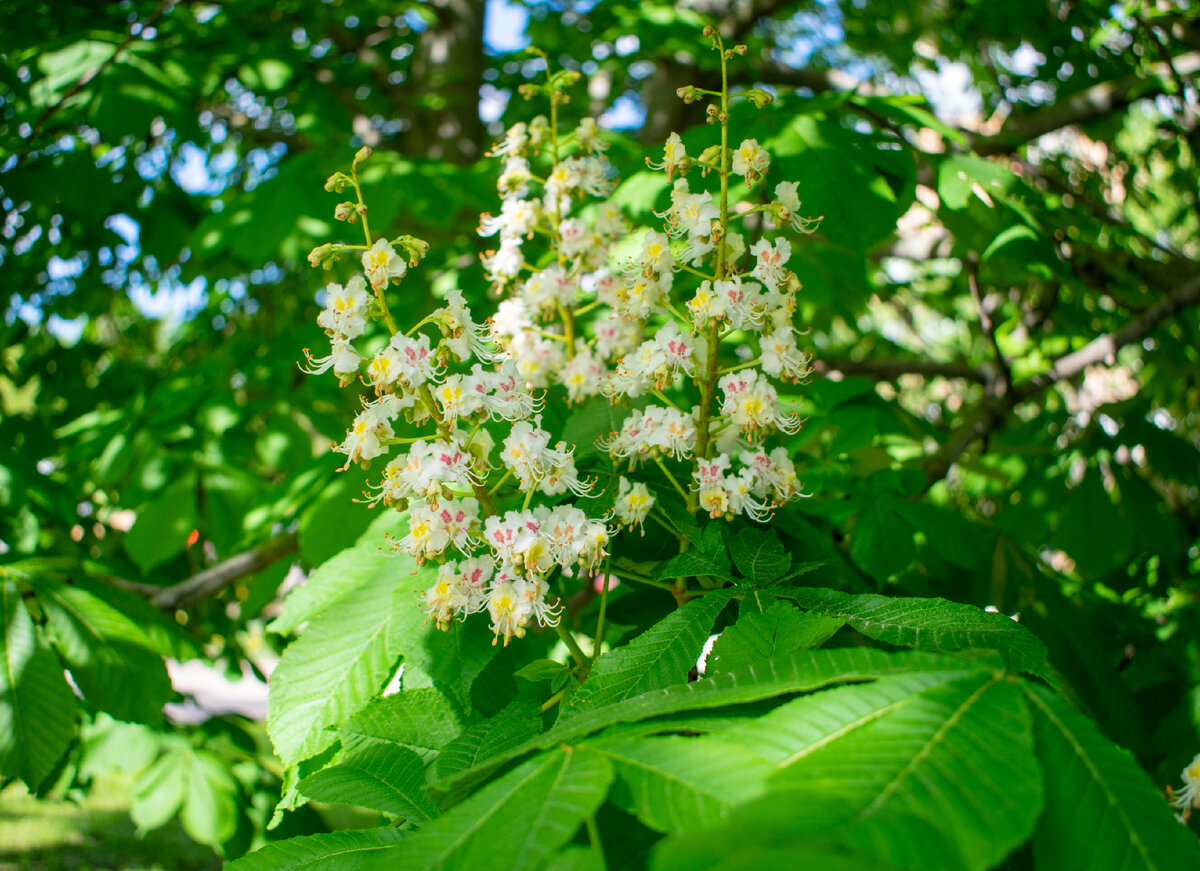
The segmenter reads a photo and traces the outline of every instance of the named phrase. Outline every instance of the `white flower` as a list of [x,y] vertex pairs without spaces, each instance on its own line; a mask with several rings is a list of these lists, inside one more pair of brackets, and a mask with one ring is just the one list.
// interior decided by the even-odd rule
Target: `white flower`
[[614,510],[620,525],[631,528],[635,525],[641,527],[644,520],[655,503],[655,499],[650,493],[645,483],[639,482],[632,484],[622,475],[619,479],[619,487]]
[[404,259],[398,255],[388,241],[381,238],[375,242],[371,248],[362,254],[362,261],[365,273],[372,289],[378,292],[387,287],[389,281],[398,281],[407,272],[407,265]]
[[1182,771],[1180,776],[1184,783],[1183,788],[1176,792],[1170,788],[1171,805],[1181,811],[1180,818],[1185,821],[1189,818],[1191,811],[1196,808],[1200,808],[1200,754],[1198,754],[1186,768]]
[[488,156],[513,155],[520,155],[529,141],[529,133],[527,125],[523,122],[517,122],[507,130],[503,141],[493,146]]
[[502,285],[518,275],[523,261],[519,242],[509,239],[504,239],[498,251],[490,251],[483,255],[481,259],[489,281],[493,283]]
[[325,308],[317,317],[317,324],[335,336],[345,339],[351,339],[361,335],[365,329],[366,323],[365,314],[370,302],[370,296],[366,289],[366,283],[362,276],[356,275],[344,286],[333,283],[327,284]]
[[770,290],[778,290],[780,284],[786,282],[787,271],[786,265],[791,253],[790,242],[782,238],[777,240],[773,246],[764,239],[760,239],[750,250],[751,254],[755,255],[757,259],[756,265],[751,274],[761,280]]
[[569,401],[577,403],[599,392],[601,383],[606,373],[605,368],[588,347],[578,347],[574,356],[565,365],[559,373],[559,381],[567,388]]
[[335,336],[332,342],[331,354],[321,358],[314,358],[308,349],[303,349],[309,366],[300,366],[301,370],[308,374],[321,374],[332,368],[343,386],[350,383],[361,367],[362,359],[355,350],[348,339],[340,336]]
[[748,139],[743,141],[733,153],[731,168],[735,174],[746,177],[748,181],[753,181],[765,174],[769,167],[769,154],[753,139]]
[[686,151],[680,137],[677,133],[672,132],[668,137],[664,146],[663,159],[661,163],[652,163],[648,157],[645,162],[652,169],[660,169],[666,171],[669,178],[673,173],[682,171],[686,168],[687,156]]
[[702,328],[706,326],[709,320],[715,318],[719,319],[725,316],[727,301],[725,296],[715,289],[711,281],[705,279],[700,285],[695,295],[686,305],[693,322],[697,327]]
[[732,422],[748,433],[762,430],[773,425],[785,432],[796,432],[801,424],[795,415],[783,415],[777,411],[778,396],[775,390],[765,378],[760,378],[758,370],[750,369],[726,374],[717,383],[723,394],[721,414],[729,417]]
[[436,621],[438,629],[447,630],[454,617],[463,618],[467,615],[481,610],[488,602],[487,583],[494,572],[490,559],[468,559],[460,563],[448,562],[439,566],[437,581],[423,595],[425,612]]
[[801,206],[797,191],[798,182],[780,182],[776,187],[774,193],[776,205],[783,207],[785,220],[796,231],[808,233],[814,229],[820,219],[810,220],[803,217],[799,214]]
[[591,152],[600,152],[608,149],[609,144],[599,138],[599,130],[594,117],[584,117],[580,122],[574,133],[576,141],[584,150]]
[[501,241],[518,241],[521,237],[531,234],[539,216],[539,208],[536,202],[513,197],[503,200],[500,217],[493,217],[489,214],[481,215],[479,235],[485,237],[493,235],[499,232]]
[[356,417],[343,442],[335,446],[334,451],[347,454],[347,462],[343,468],[348,467],[351,462],[366,461],[383,454],[387,448],[385,442],[395,436],[391,423],[404,405],[402,401],[390,396],[384,396],[375,402],[365,403],[363,409]]
[[761,364],[764,371],[771,375],[796,382],[806,377],[810,371],[810,357],[797,349],[795,338],[795,330],[789,325],[764,334],[761,339]]
[[666,234],[649,231],[644,236],[642,249],[637,259],[636,266],[647,278],[673,272],[674,262],[671,252],[669,239]]

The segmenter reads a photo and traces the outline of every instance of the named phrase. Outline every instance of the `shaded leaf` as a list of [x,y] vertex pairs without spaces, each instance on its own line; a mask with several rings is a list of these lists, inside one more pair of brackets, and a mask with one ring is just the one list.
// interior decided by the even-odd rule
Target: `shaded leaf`
[[376,745],[354,754],[338,764],[310,775],[299,783],[299,791],[313,800],[366,807],[419,823],[426,822],[438,816],[438,810],[425,792],[425,774],[423,761],[414,751],[395,745]]
[[501,868],[514,871],[538,868],[556,850],[568,841],[586,816],[595,811],[607,793],[613,774],[605,758],[583,747],[550,752],[525,763],[484,788],[423,828],[420,832],[375,858],[369,868],[392,871],[453,868]]
[[0,774],[9,777],[19,777],[35,792],[55,769],[70,743],[75,730],[76,700],[63,676],[62,666],[29,615],[14,584],[6,579],[0,581]]
[[710,592],[685,604],[629,643],[603,655],[594,662],[587,678],[564,708],[560,719],[572,717],[585,710],[603,706],[656,689],[684,682],[689,672],[695,665],[716,618],[734,593],[731,589]]
[[1037,754],[1045,773],[1045,812],[1039,822],[1033,845],[1035,861],[1039,868],[1135,871],[1142,868],[1148,871],[1200,867],[1200,849],[1193,834],[1175,820],[1165,799],[1131,755],[1105,738],[1095,725],[1056,695],[1040,686],[1024,685],[1024,694],[1033,712]]

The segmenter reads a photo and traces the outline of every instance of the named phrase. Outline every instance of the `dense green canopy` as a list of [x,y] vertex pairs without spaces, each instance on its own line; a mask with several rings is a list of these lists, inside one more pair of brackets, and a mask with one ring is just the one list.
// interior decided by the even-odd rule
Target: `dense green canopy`
[[[361,173],[374,228],[428,240],[429,257],[403,289],[402,307],[423,314],[455,286],[475,305],[488,306],[478,215],[498,210],[490,146],[508,125],[546,111],[518,94],[545,69],[499,22],[524,22],[524,38],[583,79],[565,113],[615,123],[608,156],[620,174],[614,199],[635,226],[653,226],[671,183],[645,166],[673,131],[690,144],[708,140],[703,104],[678,99],[680,86],[720,89],[719,66],[698,31],[709,20],[749,52],[731,65],[731,89],[763,88],[775,98],[765,109],[737,105],[730,126],[773,153],[769,179],[736,193],[746,206],[767,202],[777,181],[797,181],[804,212],[821,223],[793,247],[791,267],[803,284],[797,318],[816,371],[796,392],[806,423],[787,443],[809,496],[771,521],[794,566],[807,567],[789,603],[842,621],[880,644],[918,647],[924,621],[873,634],[870,601],[818,600],[804,590],[941,599],[1018,616],[1049,651],[1029,672],[1064,694],[1100,731],[1029,676],[1013,687],[936,662],[932,708],[978,692],[999,710],[1012,703],[1025,719],[994,727],[1045,741],[1116,742],[1163,788],[1200,752],[1200,81],[1200,16],[1194,3],[697,0],[693,2],[302,1],[54,3],[6,3],[0,11],[0,304],[0,647],[22,670],[0,679],[0,773],[41,790],[89,779],[89,755],[128,729],[155,736],[139,798],[140,825],[155,826],[181,807],[191,834],[234,855],[245,852],[271,816],[281,782],[268,768],[237,769],[237,760],[271,755],[262,733],[236,717],[174,727],[161,714],[172,693],[163,658],[266,662],[285,640],[262,632],[291,563],[312,570],[354,544],[376,515],[356,502],[367,475],[328,454],[356,411],[351,393],[299,371],[302,348],[322,346],[316,293],[328,278],[305,261],[312,246],[348,236],[322,183],[366,143],[376,151]],[[536,756],[504,776],[553,779],[553,766],[577,766],[597,805],[645,747],[601,744],[574,757]],[[666,614],[667,605],[624,598],[612,619],[635,634]],[[473,697],[469,680],[454,701],[464,728],[501,707]],[[740,802],[722,837],[762,825],[761,808]],[[682,839],[659,852],[660,867],[702,867]],[[665,756],[689,771],[709,754],[661,739]],[[603,436],[612,421],[588,405],[577,422],[573,431]],[[676,832],[674,825],[630,800],[645,832]],[[288,788],[326,762],[303,759],[284,774]],[[965,636],[934,651],[1006,647]],[[982,868],[1028,837],[1018,820],[1009,839]],[[775,819],[765,851],[796,835]],[[647,542],[637,557],[660,562],[672,554]],[[281,834],[321,825],[297,812]],[[651,708],[613,723],[681,711]],[[781,774],[772,788],[804,792]]]

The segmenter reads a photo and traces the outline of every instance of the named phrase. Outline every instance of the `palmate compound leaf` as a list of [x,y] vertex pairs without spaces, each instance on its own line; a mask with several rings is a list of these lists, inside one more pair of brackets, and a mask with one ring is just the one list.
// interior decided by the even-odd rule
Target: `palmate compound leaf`
[[294,838],[270,844],[226,866],[226,871],[341,871],[358,871],[371,856],[402,841],[409,834],[394,827],[343,831]]
[[351,551],[373,568],[370,581],[354,588],[310,619],[303,635],[288,646],[270,679],[268,730],[278,755],[288,767],[325,749],[336,740],[335,728],[364,707],[392,677],[401,654],[418,646],[430,629],[417,603],[416,592],[426,586],[431,569],[425,568],[413,574],[410,561],[404,558],[388,559],[369,546],[359,546]]
[[689,670],[694,667],[718,615],[732,597],[734,590],[726,589],[711,592],[689,602],[663,619],[629,643],[597,659],[586,679],[563,710],[560,721],[566,721],[584,712],[671,685],[685,683]]
[[396,745],[375,745],[350,755],[337,765],[318,771],[301,781],[298,788],[302,794],[313,800],[352,805],[373,809],[420,824],[430,821],[438,815],[438,809],[425,792],[425,774],[423,761],[413,750]]
[[54,770],[70,743],[75,730],[76,700],[65,680],[61,664],[33,622],[21,599],[20,593],[13,582],[0,579],[0,776],[21,778],[35,792]]
[[1045,773],[1045,813],[1040,820],[1033,844],[1036,868],[1066,871],[1157,871],[1200,867],[1200,852],[1193,834],[1175,820],[1166,801],[1131,755],[1108,740],[1095,725],[1058,696],[1038,686],[1026,685],[1023,692],[1033,714],[1037,754]]
[[456,783],[484,776],[504,764],[534,751],[577,740],[609,726],[680,712],[701,710],[758,701],[790,693],[807,692],[836,684],[868,682],[887,676],[917,671],[942,671],[960,669],[971,663],[957,658],[917,652],[892,653],[864,648],[841,648],[829,650],[800,651],[790,656],[692,682],[653,691],[582,712],[511,750],[497,755],[476,767],[437,784],[442,789],[453,787]]
[[1044,677],[1047,673],[1045,645],[1025,627],[1003,615],[987,612],[975,607],[937,598],[896,598],[873,594],[855,595],[824,588],[791,588],[773,591],[795,601],[802,608],[811,612],[845,618],[848,624],[866,636],[898,646],[941,652],[968,650],[983,648],[997,650],[1009,666],[1017,670]]
[[540,867],[550,855],[569,840],[586,816],[592,814],[605,798],[614,773],[604,757],[583,747],[558,749],[533,758],[494,781],[403,842],[382,853],[365,866],[375,871],[430,871],[453,868],[492,868],[519,871]]

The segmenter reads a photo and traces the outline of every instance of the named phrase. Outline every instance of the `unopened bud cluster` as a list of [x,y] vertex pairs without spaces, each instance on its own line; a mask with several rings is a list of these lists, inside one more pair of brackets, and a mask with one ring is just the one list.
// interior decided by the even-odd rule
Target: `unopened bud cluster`
[[[328,244],[314,249],[309,261],[327,268],[348,249],[359,252],[363,271],[344,285],[330,284],[318,322],[330,338],[330,354],[309,360],[308,372],[333,371],[345,386],[357,381],[372,391],[337,450],[352,464],[387,459],[369,500],[408,510],[410,533],[392,546],[438,567],[437,580],[424,594],[425,609],[440,627],[485,609],[497,638],[521,637],[531,622],[555,626],[561,612],[549,586],[555,576],[600,570],[619,527],[641,526],[661,499],[665,476],[689,510],[720,518],[743,513],[759,521],[802,491],[786,448],[765,443],[776,432],[795,433],[800,420],[782,408],[774,381],[801,381],[810,371],[793,322],[799,281],[787,266],[792,246],[786,237],[761,238],[748,247],[738,222],[757,212],[763,229],[807,231],[793,182],[778,182],[770,202],[734,213],[729,189],[742,182],[753,188],[769,176],[770,156],[754,139],[727,146],[728,94],[682,88],[685,101],[715,97],[722,141],[691,158],[677,133],[668,138],[658,168],[674,181],[661,229],[646,230],[633,256],[619,263],[612,250],[631,230],[611,197],[616,177],[595,119],[585,118],[568,135],[560,135],[558,113],[573,77],[547,73],[546,85],[526,85],[526,97],[548,97],[550,115],[514,125],[490,153],[500,160],[498,214],[481,216],[479,235],[497,240],[482,261],[499,306],[486,324],[476,319],[459,290],[446,294],[445,305],[404,330],[393,321],[385,296],[427,252],[425,243],[411,237],[373,238],[357,177],[358,155],[350,173],[335,173],[326,188],[339,193],[352,186],[358,200],[337,206],[336,217],[363,225],[366,245]],[[546,391],[577,404],[599,396],[629,409],[620,428],[599,444],[629,476],[615,474],[614,508],[604,517],[589,516],[582,500],[600,487],[578,470],[573,448],[542,427]],[[390,340],[368,358],[354,347],[373,319],[385,322]],[[736,95],[762,106],[769,96],[757,91]],[[724,63],[731,55],[713,36]]]

